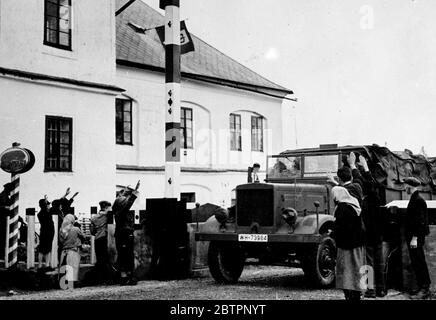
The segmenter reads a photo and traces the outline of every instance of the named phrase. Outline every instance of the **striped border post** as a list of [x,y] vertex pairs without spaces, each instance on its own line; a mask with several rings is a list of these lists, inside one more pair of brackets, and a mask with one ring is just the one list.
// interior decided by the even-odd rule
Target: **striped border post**
[[160,4],[161,9],[165,8],[165,104],[165,115],[166,113],[165,134],[165,198],[176,198],[180,201],[180,84],[181,80],[180,65],[180,19],[179,0],[163,0]]
[[12,203],[10,207],[10,214],[7,220],[8,231],[7,240],[7,255],[5,255],[5,259],[8,259],[5,262],[5,267],[8,268],[13,267],[17,263],[18,243],[19,227],[18,229],[19,207],[19,198],[20,174],[11,174],[11,182],[13,186],[13,190],[11,193],[11,199]]

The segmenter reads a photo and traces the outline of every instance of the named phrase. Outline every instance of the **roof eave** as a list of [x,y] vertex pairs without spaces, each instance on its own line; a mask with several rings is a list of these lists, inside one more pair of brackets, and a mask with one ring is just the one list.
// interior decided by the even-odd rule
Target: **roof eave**
[[[219,85],[226,86],[234,88],[252,92],[277,98],[284,99],[288,95],[293,94],[293,91],[285,88],[281,89],[278,88],[266,87],[224,79],[191,73],[185,72],[181,72],[181,76],[187,79],[191,79]],[[123,59],[116,59],[116,63],[119,65],[124,66],[146,70],[154,71],[162,73],[165,73],[165,68],[151,65],[144,64]]]

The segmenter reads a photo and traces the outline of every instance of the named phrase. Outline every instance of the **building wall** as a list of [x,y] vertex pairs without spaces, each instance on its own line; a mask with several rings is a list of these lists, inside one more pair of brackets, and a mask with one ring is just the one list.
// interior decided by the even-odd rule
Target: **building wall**
[[[33,169],[21,176],[20,215],[28,207],[38,207],[38,200],[46,194],[52,200],[63,195],[67,186],[80,193],[73,204],[77,212],[88,212],[91,205],[96,206],[101,199],[113,200],[115,192],[115,125],[114,92],[75,86],[53,81],[40,81],[0,75],[0,153],[16,141],[36,154],[36,163]],[[10,69],[109,85],[114,84],[115,66],[115,0],[98,0],[86,1],[72,0],[72,50],[64,50],[44,45],[44,0],[0,0],[0,67]],[[44,172],[45,132],[45,115],[68,117],[73,118],[73,171],[68,173],[62,172]],[[0,180],[1,184],[10,180],[10,175],[0,171]]]
[[[38,202],[46,193],[51,201],[63,195],[67,187],[71,187],[73,193],[80,192],[73,205],[78,213],[83,212],[89,212],[89,206],[98,205],[98,201],[104,199],[113,200],[115,192],[115,137],[113,95],[83,90],[71,87],[64,87],[0,77],[0,119],[1,123],[0,144],[0,151],[7,149],[15,141],[20,142],[22,147],[30,149],[35,155],[36,159],[35,166],[28,172],[21,175],[20,200],[20,214],[24,214],[24,210],[29,207],[38,208]],[[44,172],[45,136],[45,115],[68,117],[73,118],[72,172]],[[2,184],[10,180],[10,175],[1,171],[0,178]]]
[[43,44],[44,38],[44,0],[0,0],[0,66],[5,68],[22,70],[26,71],[87,81],[112,84],[115,70],[115,5],[114,0],[98,0],[86,1],[72,0],[72,51],[59,49]]
[[[112,202],[117,185],[134,185],[139,178],[142,182],[140,201],[136,201],[134,209],[144,209],[146,197],[162,197],[164,193],[164,172],[158,169],[163,168],[165,159],[164,150],[165,115],[164,104],[164,74],[129,68],[115,65],[115,5],[113,0],[72,1],[72,51],[58,49],[44,45],[44,0],[0,0],[0,67],[85,81],[116,85],[127,90],[123,96],[133,98],[133,146],[115,144],[115,106],[113,93],[87,89],[53,82],[25,80],[0,75],[0,152],[9,147],[15,140],[34,152],[36,157],[35,168],[22,176],[20,211],[22,215],[26,207],[37,207],[37,201],[46,194],[52,200],[62,195],[67,187],[80,192],[74,205],[78,212],[88,212],[91,205],[96,205],[102,198]],[[282,141],[281,100],[231,88],[186,79],[182,81],[181,106],[192,108],[194,115],[194,149],[183,150],[182,167],[191,169],[182,172],[181,192],[196,192],[196,201],[202,203],[209,202],[229,206],[231,191],[237,184],[246,182],[246,168],[257,161],[264,170],[266,154],[282,151]],[[73,173],[44,172],[45,130],[45,115],[73,117]],[[265,117],[264,152],[251,152],[250,118],[253,114]],[[229,113],[239,113],[242,118],[242,152],[229,151]],[[116,165],[123,165],[138,169],[149,167],[158,171],[136,170],[116,170]],[[0,181],[7,182],[11,177],[1,171]]]
[[[189,168],[189,173],[182,169],[181,180],[181,192],[196,192],[196,202],[210,202],[222,205],[230,205],[231,192],[238,184],[245,183],[247,178],[246,169],[256,161],[261,165],[261,170],[265,170],[266,155],[282,151],[282,133],[281,100],[231,88],[183,79],[181,86],[181,107],[193,108],[194,128],[194,149],[182,149],[181,168]],[[139,178],[142,182],[142,197],[134,206],[138,209],[145,207],[145,197],[164,197],[164,173],[162,169],[165,161],[164,146],[165,119],[164,96],[164,74],[121,66],[117,66],[117,85],[126,89],[123,97],[133,98],[133,145],[117,145],[116,164],[136,168],[136,170],[117,170],[117,185],[134,185]],[[264,129],[264,152],[251,151],[251,115],[260,115],[265,118]],[[229,113],[241,114],[242,130],[242,151],[230,151],[229,128]],[[264,179],[263,172],[259,178]]]

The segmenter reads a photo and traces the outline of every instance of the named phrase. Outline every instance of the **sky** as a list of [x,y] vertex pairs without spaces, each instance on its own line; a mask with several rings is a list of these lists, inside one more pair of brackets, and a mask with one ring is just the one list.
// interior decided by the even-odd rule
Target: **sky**
[[[284,102],[284,129],[283,149],[316,147],[320,144],[335,143],[342,145],[378,144],[396,151],[408,149],[416,153],[424,152],[429,156],[436,156],[436,18],[436,1],[432,0],[208,0],[180,0],[181,19],[186,19],[189,31],[234,59],[270,80],[292,90],[298,102]],[[159,8],[159,0],[142,0],[164,14]]]

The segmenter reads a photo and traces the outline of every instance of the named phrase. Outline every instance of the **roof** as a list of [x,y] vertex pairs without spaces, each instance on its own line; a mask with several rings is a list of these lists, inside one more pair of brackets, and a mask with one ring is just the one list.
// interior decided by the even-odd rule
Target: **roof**
[[[116,17],[116,55],[118,64],[154,70],[164,72],[165,68],[165,51],[156,32],[153,28],[164,24],[164,16],[143,2],[138,0]],[[190,78],[262,93],[272,93],[280,97],[292,94],[291,90],[274,83],[263,77],[229,57],[197,37],[191,33],[195,51],[187,53],[181,56],[181,68],[182,78]],[[138,33],[128,26],[129,22],[147,29],[151,28],[144,34]],[[124,0],[117,0],[117,8],[121,7],[128,1]]]

